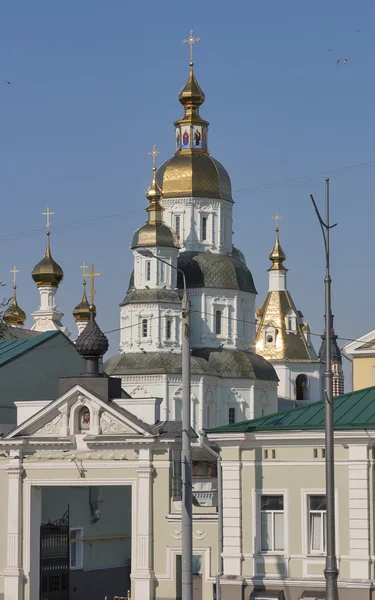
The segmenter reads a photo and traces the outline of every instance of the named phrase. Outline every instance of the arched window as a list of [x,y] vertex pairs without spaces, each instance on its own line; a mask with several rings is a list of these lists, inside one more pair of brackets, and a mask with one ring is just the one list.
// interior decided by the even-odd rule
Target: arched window
[[222,318],[221,311],[219,310],[217,310],[215,314],[215,332],[218,336],[219,335],[222,333],[222,326],[221,322]]
[[166,330],[165,336],[168,341],[171,337],[171,321],[172,320],[168,319],[166,321]]
[[180,237],[180,216],[176,216],[175,219],[175,232],[178,237]]
[[296,379],[296,399],[299,400],[305,400],[307,399],[307,395],[308,377],[304,374],[299,374]]
[[202,241],[205,241],[207,238],[207,217],[203,217],[202,220]]
[[80,411],[79,414],[79,430],[82,431],[86,431],[90,429],[90,412],[88,408],[84,406]]
[[230,407],[228,411],[228,420],[229,424],[231,424],[235,423],[235,409],[234,407]]
[[147,319],[143,319],[142,322],[142,337],[147,337],[148,335],[148,323]]
[[149,281],[150,281],[151,277],[151,261],[146,261],[146,280]]

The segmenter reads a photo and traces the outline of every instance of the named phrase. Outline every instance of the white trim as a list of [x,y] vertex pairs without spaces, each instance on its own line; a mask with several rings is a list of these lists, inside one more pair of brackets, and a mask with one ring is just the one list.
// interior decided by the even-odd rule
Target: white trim
[[[83,570],[83,540],[82,542],[83,534],[83,526],[73,526],[69,528],[69,570]],[[72,567],[72,544],[76,544],[76,565]],[[78,532],[81,534],[72,541],[71,537],[72,532]]]
[[[166,547],[166,572],[159,574],[155,574],[155,578],[159,580],[176,582],[175,573],[176,557],[181,554],[181,547]],[[200,548],[193,548],[193,555],[200,556],[204,557],[204,568],[202,576],[204,572],[204,582],[210,582],[215,581],[215,577],[210,575],[211,554],[211,547],[204,547]]]
[[[264,562],[267,557],[279,557],[286,558],[289,553],[289,490],[279,488],[273,489],[269,488],[261,489],[252,489],[252,527],[254,543],[253,549],[254,555],[253,573],[256,574],[256,569],[257,563]],[[284,549],[281,551],[261,551],[261,534],[260,497],[263,495],[283,495],[284,499],[284,528]],[[288,568],[286,565],[286,577],[288,574]]]

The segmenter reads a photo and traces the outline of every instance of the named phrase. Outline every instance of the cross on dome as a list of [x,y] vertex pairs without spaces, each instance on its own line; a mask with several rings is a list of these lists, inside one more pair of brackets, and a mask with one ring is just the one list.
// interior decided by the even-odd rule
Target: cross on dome
[[190,67],[193,67],[194,64],[193,59],[193,47],[194,43],[200,42],[201,38],[200,37],[194,38],[192,28],[189,32],[189,38],[183,40],[182,42],[183,44],[188,43],[189,43],[190,47]]
[[153,150],[149,152],[148,151],[148,155],[153,157],[153,171],[156,171],[156,157],[162,153],[156,149],[156,145],[154,143],[153,148]]
[[87,275],[86,270],[90,267],[87,265],[86,264],[84,260],[83,265],[80,266],[80,269],[83,269],[83,273],[82,275],[84,279],[85,279]]
[[90,277],[90,294],[89,292],[90,304],[91,306],[95,306],[94,305],[95,287],[95,285],[94,278],[103,274],[101,273],[95,273],[94,265],[90,265],[90,272],[86,273],[86,277]]
[[276,221],[275,231],[279,231],[279,219],[280,221],[283,217],[280,215],[279,214],[277,210],[276,213],[274,216],[271,217]]
[[10,269],[10,273],[13,273],[13,286],[16,287],[16,274],[20,272],[20,270],[16,268],[16,266],[15,265],[11,271]]
[[46,227],[47,235],[49,235],[50,231],[50,216],[55,214],[49,210],[49,207],[47,207],[46,212],[42,213],[43,216],[46,216]]

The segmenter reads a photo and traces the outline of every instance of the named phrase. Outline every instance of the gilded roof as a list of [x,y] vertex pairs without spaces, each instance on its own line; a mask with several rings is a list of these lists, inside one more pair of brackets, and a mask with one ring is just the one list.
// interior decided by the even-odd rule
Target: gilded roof
[[129,289],[123,301],[120,306],[135,303],[158,303],[177,304],[181,304],[181,300],[179,295],[176,291],[172,290],[164,289],[137,289],[133,288]]
[[[185,272],[187,286],[191,288],[201,287],[233,289],[253,293],[257,293],[254,285],[253,278],[250,271],[246,265],[241,261],[232,256],[204,252],[188,251],[180,254],[178,258],[178,268]],[[182,287],[182,278],[178,273],[178,287]]]
[[134,233],[131,245],[131,249],[139,247],[149,247],[158,246],[179,248],[178,240],[171,228],[164,224],[152,224],[147,222]]
[[[314,349],[311,344],[308,344],[303,333],[304,324],[299,323],[297,317],[298,313],[290,294],[288,291],[271,291],[267,293],[261,308],[257,312],[260,321],[258,326],[256,340],[256,352],[265,358],[270,361],[282,361],[286,360],[299,361],[309,360],[317,361],[317,356]],[[276,340],[274,345],[266,345],[264,338],[264,327],[271,326],[275,328],[276,332]],[[295,313],[297,321],[297,332],[287,331],[286,322],[287,315],[291,309]]]
[[45,254],[43,258],[32,270],[32,277],[38,287],[47,286],[58,287],[63,278],[64,274],[61,267],[52,257],[50,249],[50,240],[49,233],[47,233],[47,242]]
[[[86,292],[86,280],[83,283],[84,288],[81,302],[73,309],[72,313],[74,318],[76,322],[88,322],[90,314],[90,305],[87,299]],[[94,317],[96,314],[96,310],[94,306]]]
[[8,325],[15,326],[23,326],[25,322],[27,317],[25,312],[19,307],[16,296],[16,286],[14,286],[13,289],[14,290],[12,302],[3,313],[3,318],[4,322]]
[[[224,378],[251,379],[258,379],[264,381],[278,381],[277,375],[272,365],[256,354],[235,350],[218,349],[216,350],[207,348],[200,350],[193,350],[191,357],[191,374],[209,375]],[[107,374],[117,376],[144,374],[182,374],[182,353],[160,352],[146,352],[144,353],[130,353],[120,354],[107,360],[103,368]]]
[[221,163],[206,153],[177,153],[163,164],[157,171],[156,178],[164,198],[181,198],[188,197],[221,198],[233,203],[230,177]]

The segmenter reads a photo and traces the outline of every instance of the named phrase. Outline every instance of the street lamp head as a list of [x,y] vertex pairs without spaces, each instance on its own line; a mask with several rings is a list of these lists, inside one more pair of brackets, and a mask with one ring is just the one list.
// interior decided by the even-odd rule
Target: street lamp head
[[155,257],[151,250],[143,249],[137,249],[137,253],[144,257],[151,258]]

